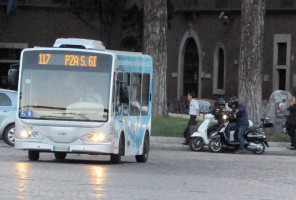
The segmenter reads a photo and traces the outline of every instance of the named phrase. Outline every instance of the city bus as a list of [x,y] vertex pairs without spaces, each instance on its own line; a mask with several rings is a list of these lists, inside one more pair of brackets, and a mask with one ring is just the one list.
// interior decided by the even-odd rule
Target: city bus
[[40,153],[47,152],[53,153],[56,160],[63,160],[70,153],[97,155],[110,155],[110,163],[120,164],[122,156],[135,156],[137,162],[147,162],[150,146],[152,98],[152,77],[153,69],[151,56],[140,53],[108,50],[103,46],[102,42],[93,40],[66,38],[60,38],[55,41],[53,47],[37,47],[24,49],[21,53],[18,82],[18,102],[15,132],[15,149],[28,150],[28,159],[34,161],[39,159]]

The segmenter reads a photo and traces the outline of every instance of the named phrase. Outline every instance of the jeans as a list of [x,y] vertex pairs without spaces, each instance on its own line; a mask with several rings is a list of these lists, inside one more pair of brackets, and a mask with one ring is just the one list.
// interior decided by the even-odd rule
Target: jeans
[[238,136],[239,141],[240,145],[240,150],[244,150],[245,141],[244,136],[244,134],[248,128],[248,126],[244,125],[243,125],[239,127]]

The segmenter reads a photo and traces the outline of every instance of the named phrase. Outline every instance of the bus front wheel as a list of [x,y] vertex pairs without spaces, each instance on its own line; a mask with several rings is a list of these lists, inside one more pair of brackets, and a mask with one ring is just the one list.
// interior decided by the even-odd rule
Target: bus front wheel
[[37,151],[29,150],[28,153],[28,157],[30,161],[35,161],[39,160],[39,152]]
[[146,132],[145,137],[143,143],[143,151],[142,155],[136,155],[135,157],[137,162],[139,163],[143,163],[147,162],[149,154],[150,146],[150,142],[148,134]]
[[110,162],[113,164],[120,164],[121,162],[121,156],[124,156],[125,146],[125,142],[122,135],[120,136],[119,145],[119,150],[118,154],[111,154],[110,157]]

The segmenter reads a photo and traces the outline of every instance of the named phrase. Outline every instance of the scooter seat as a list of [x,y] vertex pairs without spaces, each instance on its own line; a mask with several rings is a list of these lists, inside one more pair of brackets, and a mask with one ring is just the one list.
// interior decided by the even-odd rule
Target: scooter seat
[[253,126],[251,127],[250,127],[246,130],[248,131],[252,131],[257,129],[257,127]]
[[239,144],[239,142],[233,141],[228,141],[229,145],[234,146],[240,145]]

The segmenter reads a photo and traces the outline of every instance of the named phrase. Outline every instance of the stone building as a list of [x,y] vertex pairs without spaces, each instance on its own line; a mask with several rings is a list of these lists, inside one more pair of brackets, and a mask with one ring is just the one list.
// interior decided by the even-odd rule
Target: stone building
[[[174,7],[173,17],[170,21],[170,28],[168,32],[168,48],[167,89],[168,100],[175,100],[185,95],[190,91],[197,93],[199,98],[215,99],[221,97],[227,98],[238,94],[238,71],[240,40],[240,18],[241,0],[170,0]],[[17,12],[9,17],[6,12],[7,0],[0,0],[0,73],[4,77],[10,64],[18,62],[20,53],[23,48],[35,46],[51,46],[56,38],[62,37],[100,39],[98,32],[80,19],[64,5],[57,4],[55,0],[19,0]],[[266,7],[264,43],[263,93],[263,98],[267,99],[274,90],[279,89],[291,91],[296,88],[296,48],[293,42],[296,36],[296,0],[266,0]],[[114,29],[109,49],[120,49],[120,37]],[[66,0],[63,2],[71,2],[71,0]],[[116,27],[120,26],[119,22]]]
[[[233,95],[237,95],[238,87],[238,71],[240,40],[240,17],[241,1],[235,0],[194,0],[182,1],[174,0],[173,3],[175,7],[174,17],[171,23],[171,28],[168,34],[168,98],[175,99],[185,95],[189,91],[195,91],[198,95],[198,97],[215,99],[221,97],[229,97]],[[291,91],[295,89],[296,85],[295,52],[295,46],[293,42],[296,35],[295,27],[296,17],[296,2],[293,0],[266,0],[266,11],[264,33],[264,42],[263,81],[262,85],[263,89],[263,98],[267,99],[274,90],[279,89]]]

